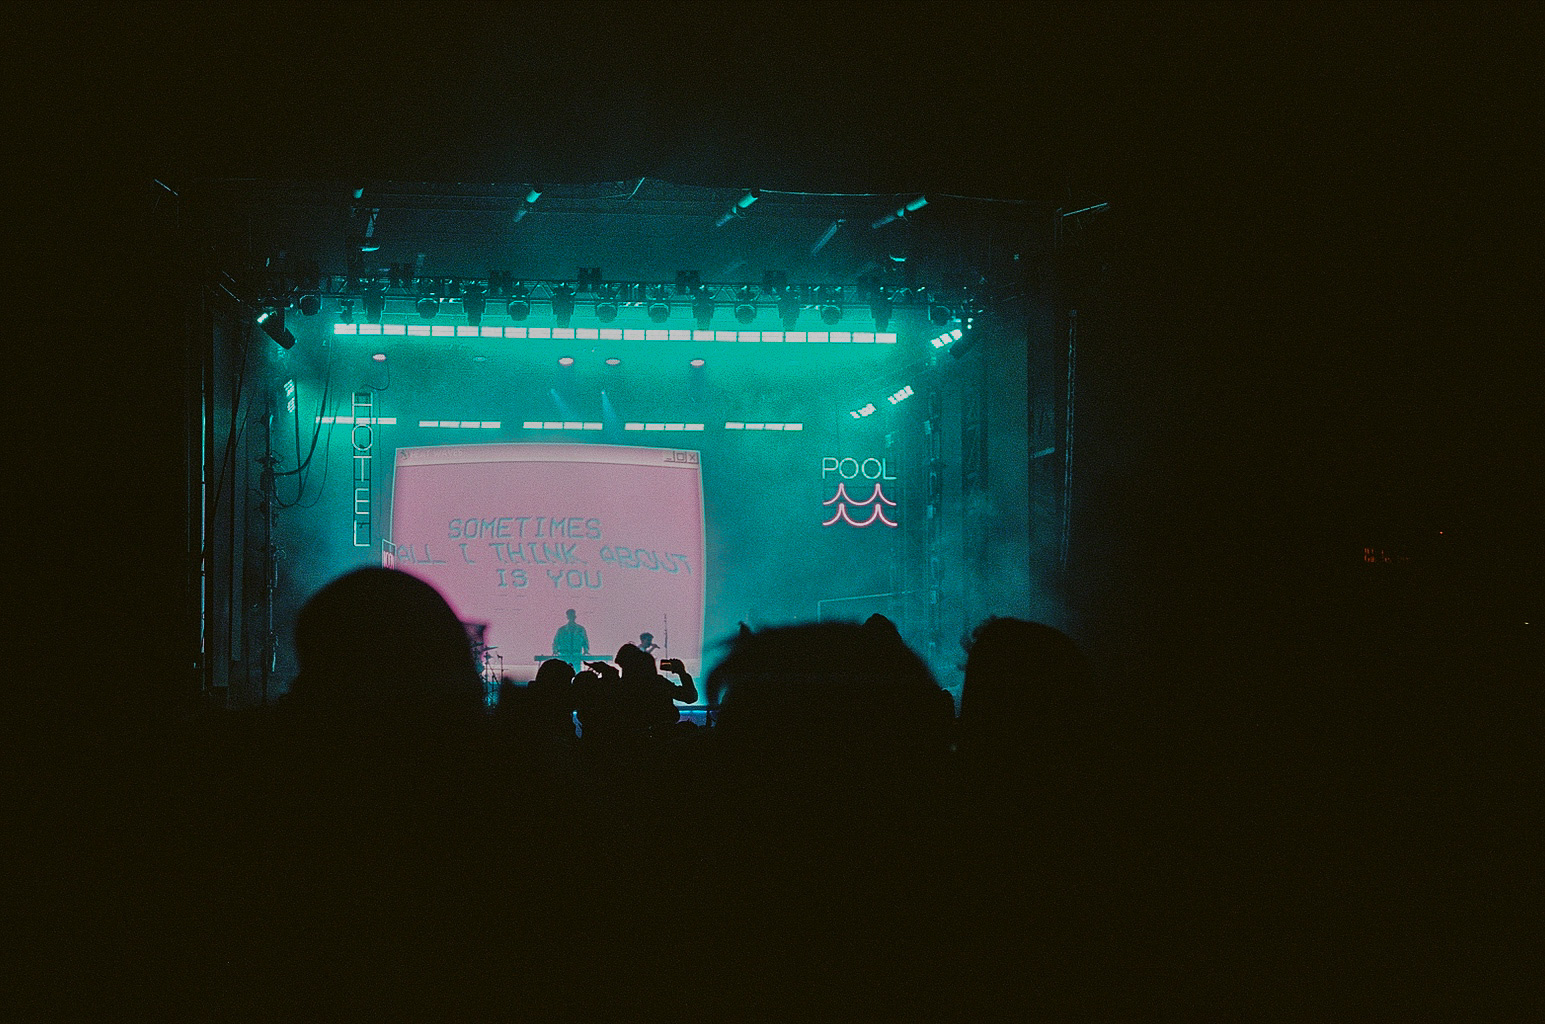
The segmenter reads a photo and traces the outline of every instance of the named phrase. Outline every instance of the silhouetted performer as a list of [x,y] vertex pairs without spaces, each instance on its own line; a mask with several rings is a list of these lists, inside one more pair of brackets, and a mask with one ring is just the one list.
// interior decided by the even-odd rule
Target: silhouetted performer
[[555,634],[553,642],[553,655],[569,664],[572,670],[577,672],[581,669],[584,657],[589,655],[589,646],[588,635],[584,627],[576,621],[576,610],[570,609],[566,611],[567,623],[559,628]]
[[638,645],[639,649],[646,653],[651,653],[659,649],[659,645],[655,644],[653,634],[648,632],[640,633],[640,639]]

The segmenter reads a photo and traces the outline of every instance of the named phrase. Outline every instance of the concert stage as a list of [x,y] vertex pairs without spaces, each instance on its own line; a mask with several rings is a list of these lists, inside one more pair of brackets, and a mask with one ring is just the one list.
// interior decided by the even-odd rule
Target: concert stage
[[190,430],[190,520],[202,551],[200,664],[206,693],[234,708],[277,699],[297,672],[290,628],[302,603],[325,582],[358,565],[390,565],[433,582],[476,636],[489,677],[531,678],[572,609],[595,659],[644,634],[701,679],[739,628],[887,615],[948,689],[959,689],[962,637],[991,613],[1064,621],[1054,582],[1064,530],[1070,323],[1056,314],[1053,254],[1062,211],[948,196],[842,196],[688,187],[647,179],[565,187],[209,182],[184,190],[186,231],[204,255]]

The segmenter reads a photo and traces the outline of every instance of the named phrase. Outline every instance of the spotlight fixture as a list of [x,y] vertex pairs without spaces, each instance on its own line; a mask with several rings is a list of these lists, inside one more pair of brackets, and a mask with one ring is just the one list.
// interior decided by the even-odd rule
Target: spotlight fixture
[[436,316],[439,310],[440,302],[438,298],[430,296],[424,296],[417,300],[415,307],[418,313],[422,318],[431,319]]
[[840,321],[842,314],[841,302],[843,289],[839,286],[824,286],[821,290],[821,302],[819,313],[821,320],[828,325],[834,325]]
[[363,297],[363,305],[367,323],[380,324],[383,313],[386,295],[386,285],[379,281],[374,281],[368,287]]
[[941,327],[947,325],[954,317],[954,311],[949,307],[940,303],[932,303],[929,308],[929,317],[933,324]]
[[927,205],[928,201],[925,196],[919,196],[893,212],[889,213],[872,223],[872,229],[877,229],[900,219],[905,219],[908,214],[915,212]]
[[382,352],[377,352],[372,355],[372,360],[379,362],[385,362],[387,358],[386,353]]
[[606,284],[600,286],[597,290],[598,299],[595,305],[595,314],[598,320],[603,323],[610,323],[616,319],[619,309],[617,301],[619,290],[615,284]]
[[566,284],[560,284],[553,289],[552,304],[557,326],[568,328],[575,308],[574,299],[575,292],[571,286]]
[[705,364],[705,360],[701,358],[695,358],[689,361],[689,365],[694,368],[702,368]]
[[468,324],[474,326],[480,325],[481,319],[486,307],[487,298],[485,286],[478,284],[468,284],[463,298],[463,304]]
[[605,365],[615,367],[621,365],[621,359],[617,357],[608,357],[605,361]]
[[798,297],[792,290],[786,290],[778,303],[778,311],[785,330],[790,331],[794,330],[797,319],[801,311],[802,307]]
[[510,298],[507,305],[507,312],[511,319],[517,321],[524,321],[529,316],[531,309],[529,299],[530,287],[518,282],[510,288]]
[[294,335],[285,326],[284,309],[278,308],[265,311],[259,314],[256,321],[266,335],[286,350],[292,348],[296,340]]
[[741,217],[746,210],[759,199],[759,193],[754,189],[749,191],[723,214],[716,223],[716,228],[722,228],[732,220]]
[[748,325],[755,321],[757,313],[755,304],[756,290],[748,285],[738,289],[736,295],[735,318],[742,324]]
[[870,299],[870,308],[876,332],[885,332],[888,328],[892,312],[892,301],[888,290],[882,287],[877,289],[876,294]]
[[668,298],[668,289],[663,285],[658,285],[650,288],[650,299],[647,309],[647,315],[652,322],[663,323],[669,319],[670,309]]
[[305,316],[315,316],[321,309],[321,297],[315,293],[305,293],[298,298],[297,305],[301,313]]
[[[959,359],[979,343],[981,339],[981,333],[975,329],[975,321],[978,315],[976,309],[969,309],[964,312],[964,336],[957,339],[957,343],[951,347],[950,353],[953,358]],[[954,333],[958,335],[962,333],[958,328]]]
[[563,356],[558,360],[558,364],[563,367],[572,367],[575,361],[573,357],[567,356]]
[[696,290],[696,297],[693,304],[693,310],[698,329],[703,330],[710,329],[715,307],[711,291],[707,286],[699,285]]
[[521,204],[513,214],[512,223],[519,223],[535,205],[542,195],[541,191],[533,188],[528,193]]

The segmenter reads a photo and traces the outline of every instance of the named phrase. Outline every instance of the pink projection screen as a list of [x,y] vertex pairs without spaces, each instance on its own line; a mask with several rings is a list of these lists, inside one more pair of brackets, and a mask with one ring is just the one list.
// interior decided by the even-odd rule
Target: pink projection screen
[[705,537],[698,451],[607,445],[532,443],[401,448],[397,451],[392,497],[391,542],[386,545],[382,563],[424,578],[441,592],[464,622],[486,625],[482,640],[493,648],[494,665],[517,679],[531,679],[541,658],[554,654],[555,636],[571,608],[587,633],[592,660],[610,660],[620,646],[650,632],[661,649],[654,656],[680,658],[694,675],[700,671],[703,639]]

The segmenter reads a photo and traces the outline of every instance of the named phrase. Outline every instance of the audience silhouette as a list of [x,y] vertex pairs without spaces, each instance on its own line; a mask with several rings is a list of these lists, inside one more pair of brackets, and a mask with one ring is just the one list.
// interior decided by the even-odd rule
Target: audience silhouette
[[[309,970],[327,987],[341,953],[386,975],[429,948],[527,1000],[544,977],[569,998],[623,982],[636,1002],[663,985],[723,992],[797,989],[876,1016],[1147,1016],[1145,1008],[1208,1008],[1202,996],[1224,990],[1226,1011],[1262,1005],[1245,964],[1257,949],[1280,952],[1325,904],[1305,898],[1335,882],[1337,903],[1410,923],[1400,892],[1372,889],[1373,828],[1413,828],[1402,812],[1434,797],[1366,769],[1402,749],[1434,779],[1482,777],[1455,752],[1385,728],[1415,701],[1437,702],[1438,680],[1408,663],[1359,677],[1383,688],[1354,694],[1339,675],[1247,691],[1179,664],[1149,678],[1098,671],[1069,636],[1040,623],[997,617],[978,624],[967,643],[959,710],[891,619],[737,629],[707,660],[712,728],[683,728],[678,707],[700,696],[685,666],[629,644],[575,674],[561,658],[546,661],[528,686],[505,680],[490,711],[464,627],[433,587],[406,573],[368,567],[325,584],[294,623],[299,672],[288,695],[261,712],[211,712],[167,734],[159,771],[114,773],[74,809],[111,840],[47,846],[51,870],[23,877],[45,895],[100,890],[81,935],[127,928],[138,905],[189,938],[186,960],[212,971],[204,985],[290,981]],[[1525,725],[1499,718],[1471,727],[1525,749]],[[1316,919],[1316,935],[1346,951],[1369,933],[1338,934]],[[1379,784],[1392,799],[1371,811],[1353,787]],[[1299,806],[1286,797],[1296,772],[1315,787]],[[1248,885],[1284,894],[1281,907],[1241,896]],[[1318,742],[1335,753],[1320,762],[1287,757]],[[1428,869],[1414,861],[1399,876],[1418,884]],[[1338,862],[1344,836],[1360,861]],[[1351,823],[1327,832],[1316,814]],[[1356,713],[1327,725],[1337,704]],[[35,798],[36,814],[66,814]],[[1272,994],[1291,1010],[1295,992]]]
[[361,568],[343,576],[322,588],[302,609],[296,620],[295,641],[300,670],[285,701],[293,708],[315,714],[351,717],[363,721],[396,720],[433,726],[466,719],[482,712],[484,689],[465,629],[447,603],[432,586],[406,573],[380,568]]

